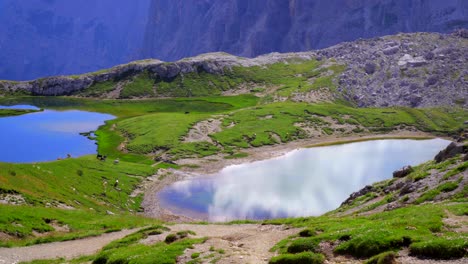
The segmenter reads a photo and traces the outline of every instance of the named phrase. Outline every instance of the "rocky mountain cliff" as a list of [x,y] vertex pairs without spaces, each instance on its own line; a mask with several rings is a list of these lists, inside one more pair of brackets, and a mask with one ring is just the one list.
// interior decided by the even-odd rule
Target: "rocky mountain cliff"
[[86,96],[106,98],[122,98],[200,96],[252,93],[272,100],[281,101],[287,100],[312,102],[345,99],[361,107],[378,106],[399,106],[422,107],[457,105],[468,107],[468,30],[461,30],[452,34],[422,33],[402,34],[340,44],[326,49],[299,53],[274,53],[250,59],[235,56],[224,53],[211,53],[170,63],[154,60],[138,61],[93,73],[74,76],[62,76],[47,78],[26,82],[0,81],[0,94],[65,95]]
[[392,0],[334,0],[328,1],[306,0],[233,0],[227,1],[211,0],[195,1],[173,0],[153,0],[151,5],[143,52],[144,57],[154,57],[166,60],[172,60],[213,51],[222,51],[241,56],[252,57],[271,52],[304,51],[326,47],[346,41],[405,32],[429,31],[446,32],[462,27],[468,27],[468,2],[461,0],[433,1],[417,0],[408,1]]
[[0,8],[0,79],[28,80],[36,78],[61,74],[72,74],[93,71],[133,60],[138,57],[146,26],[149,0],[128,1],[124,0],[88,0],[70,1],[48,0],[1,0]]
[[424,0],[401,1],[397,0],[331,0],[327,1],[307,0],[200,0],[193,1],[173,0],[149,0],[127,1],[123,0],[77,1],[35,0],[1,0],[0,8],[0,79],[26,80],[46,76],[88,72],[137,59],[156,58],[171,61],[208,52],[224,51],[236,55],[252,57],[271,52],[295,52],[327,47],[345,41],[405,32],[427,31],[450,32],[458,28],[468,27],[468,2],[463,0],[428,1]]

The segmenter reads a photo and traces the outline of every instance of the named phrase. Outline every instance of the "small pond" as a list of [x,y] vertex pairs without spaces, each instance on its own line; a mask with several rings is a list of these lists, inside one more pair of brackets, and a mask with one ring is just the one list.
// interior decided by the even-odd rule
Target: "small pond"
[[[79,133],[95,130],[106,121],[115,118],[112,115],[74,110],[68,111],[57,111],[45,109],[45,110],[17,116],[7,117],[0,118],[0,162],[5,162],[22,163],[48,161],[64,158],[69,154],[73,157],[96,153],[97,147],[94,141]],[[38,109],[37,107],[26,105],[16,105],[14,106],[0,106],[0,108],[6,109]]]
[[352,193],[359,190],[366,185],[392,178],[392,172],[406,165],[416,165],[431,159],[451,142],[441,139],[429,140],[378,140],[296,150],[278,158],[227,167],[215,175],[177,182],[165,188],[157,194],[162,206],[175,213],[199,219],[214,221],[226,221],[238,219],[267,219],[289,217],[316,216],[337,208]]

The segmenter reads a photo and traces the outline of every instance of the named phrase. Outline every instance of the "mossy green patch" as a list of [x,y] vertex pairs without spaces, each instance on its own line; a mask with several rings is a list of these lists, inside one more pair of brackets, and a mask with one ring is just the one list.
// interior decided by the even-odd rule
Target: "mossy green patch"
[[155,96],[153,87],[154,85],[154,80],[150,78],[149,74],[146,72],[141,74],[134,76],[130,82],[124,86],[120,94],[120,98],[125,98],[146,97],[151,97]]
[[[55,208],[49,208],[26,206],[18,206],[0,205],[0,231],[15,237],[14,240],[0,242],[0,246],[19,246],[36,244],[57,241],[72,240],[80,238],[99,235],[103,233],[115,231],[126,228],[132,228],[152,224],[156,224],[161,223],[157,220],[129,214],[111,215],[106,214],[87,209],[66,210]],[[66,227],[69,231],[58,231],[53,227],[57,225]],[[42,233],[42,237],[36,237],[32,236],[33,231],[35,232]]]

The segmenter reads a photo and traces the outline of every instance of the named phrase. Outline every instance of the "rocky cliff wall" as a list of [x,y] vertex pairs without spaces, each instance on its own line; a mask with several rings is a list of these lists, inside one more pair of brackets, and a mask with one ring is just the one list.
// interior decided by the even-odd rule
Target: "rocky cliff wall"
[[77,1],[69,0],[0,0],[0,79],[25,80],[54,75],[89,72],[138,59],[147,19],[149,0],[128,1],[124,0],[81,0]]
[[463,0],[413,0],[409,1],[393,0],[330,0],[326,1],[310,0],[210,0],[196,1],[174,0],[152,0],[143,51],[143,57],[153,57],[165,60],[174,60],[207,52],[222,51],[241,56],[252,57],[271,52],[280,52],[303,51],[327,47],[346,41],[393,34],[400,32],[449,32],[457,28],[468,27],[468,2]]

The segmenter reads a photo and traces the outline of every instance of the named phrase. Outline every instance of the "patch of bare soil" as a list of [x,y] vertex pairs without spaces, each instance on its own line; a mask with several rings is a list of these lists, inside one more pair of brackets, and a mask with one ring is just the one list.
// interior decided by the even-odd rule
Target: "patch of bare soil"
[[104,234],[99,236],[70,241],[49,243],[24,247],[8,248],[0,248],[0,264],[10,264],[35,260],[46,259],[55,259],[59,258],[72,259],[82,256],[95,254],[103,247],[112,241],[122,238],[139,230],[140,229],[133,229],[129,230],[122,230],[122,231]]
[[444,227],[449,229],[454,232],[461,233],[468,233],[468,216],[464,215],[460,216],[455,215],[449,211],[445,209],[446,216],[447,217],[443,219]]
[[184,138],[183,142],[202,142],[204,141],[208,142],[213,143],[212,139],[208,136],[210,135],[222,131],[221,127],[222,121],[219,119],[215,119],[209,118],[211,119],[201,121],[197,123],[190,129],[188,133]]
[[103,98],[112,99],[118,99],[120,96],[120,94],[123,89],[129,82],[130,81],[123,81],[116,84],[115,89],[107,93],[102,96]]
[[196,253],[200,253],[199,259],[201,263],[209,263],[212,261],[218,261],[215,263],[267,263],[269,259],[276,254],[269,250],[281,240],[291,235],[299,233],[299,229],[291,229],[285,226],[271,225],[246,224],[236,225],[218,225],[214,224],[204,225],[178,224],[170,227],[171,231],[159,235],[151,236],[139,242],[149,244],[163,241],[168,234],[188,230],[193,231],[197,234],[191,237],[203,237],[207,238],[206,243],[194,245],[194,248],[186,250],[182,256],[178,257],[177,263],[186,263],[192,260],[192,254]]

